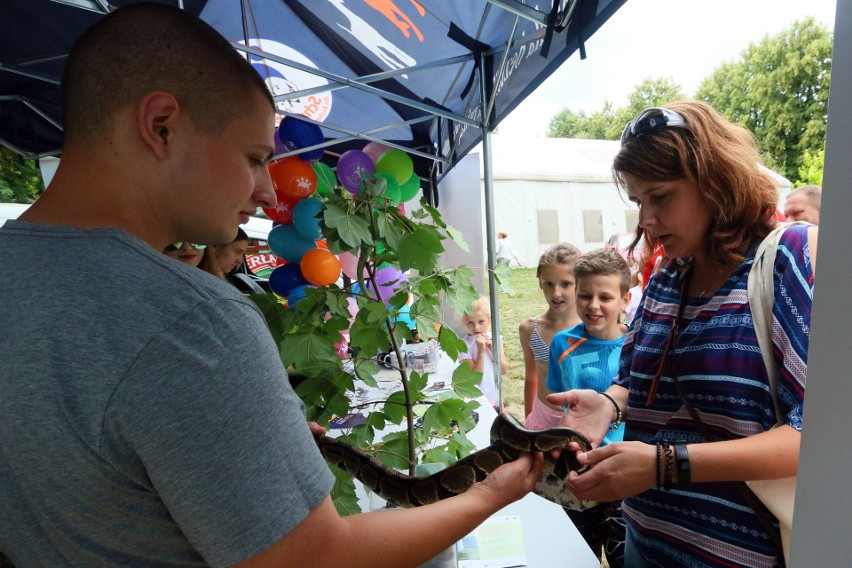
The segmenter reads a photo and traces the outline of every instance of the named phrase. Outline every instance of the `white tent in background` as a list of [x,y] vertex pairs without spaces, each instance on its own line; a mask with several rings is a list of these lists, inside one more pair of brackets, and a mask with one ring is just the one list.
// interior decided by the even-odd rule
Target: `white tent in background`
[[[535,266],[540,254],[553,243],[567,241],[584,251],[602,247],[611,234],[634,231],[638,217],[638,209],[618,192],[612,178],[611,164],[620,146],[619,141],[557,138],[531,138],[523,140],[499,134],[492,136],[492,155],[494,186],[494,212],[496,230],[507,232],[517,256],[523,260],[525,266]],[[770,170],[779,191],[779,202],[789,193],[791,185],[787,179]],[[484,184],[482,164],[480,162],[480,184]]]

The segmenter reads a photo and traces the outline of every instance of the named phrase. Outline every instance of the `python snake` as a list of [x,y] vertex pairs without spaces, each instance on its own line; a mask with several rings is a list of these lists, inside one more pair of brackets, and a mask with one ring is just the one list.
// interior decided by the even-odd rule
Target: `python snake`
[[582,510],[591,507],[595,502],[580,500],[564,489],[564,478],[570,470],[581,472],[588,468],[578,463],[573,452],[562,451],[557,459],[552,457],[551,450],[576,442],[585,450],[591,450],[591,444],[581,433],[566,427],[556,427],[539,431],[528,430],[510,414],[500,414],[495,418],[490,431],[490,445],[462,459],[445,469],[428,476],[418,477],[406,475],[388,467],[360,449],[324,435],[315,435],[316,442],[327,462],[348,472],[384,499],[405,508],[425,505],[462,493],[504,463],[515,460],[521,452],[543,452],[545,461],[542,476],[532,492],[569,509]]

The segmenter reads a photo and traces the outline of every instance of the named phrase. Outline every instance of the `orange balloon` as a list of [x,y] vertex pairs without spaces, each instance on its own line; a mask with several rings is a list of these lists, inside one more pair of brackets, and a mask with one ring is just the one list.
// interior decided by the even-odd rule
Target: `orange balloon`
[[277,190],[284,195],[297,200],[308,197],[316,191],[316,173],[308,163],[298,157],[292,156],[269,163],[270,176]]
[[311,284],[318,286],[326,286],[332,284],[337,281],[341,273],[341,266],[339,261],[335,255],[327,250],[318,248],[307,251],[303,256],[300,262],[300,265],[303,277]]

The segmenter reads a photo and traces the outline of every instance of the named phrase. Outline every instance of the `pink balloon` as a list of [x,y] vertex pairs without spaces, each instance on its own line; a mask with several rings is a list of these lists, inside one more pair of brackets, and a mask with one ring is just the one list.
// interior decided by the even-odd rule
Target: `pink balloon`
[[357,276],[358,256],[348,252],[343,252],[339,254],[339,259],[343,273],[352,280],[357,280]]
[[358,310],[357,302],[355,298],[348,296],[347,299],[347,308],[349,312],[351,317],[349,322],[353,321],[357,314]]
[[372,160],[374,164],[378,161],[379,157],[385,152],[391,148],[383,144],[375,142],[371,142],[364,146],[362,151],[369,156]]

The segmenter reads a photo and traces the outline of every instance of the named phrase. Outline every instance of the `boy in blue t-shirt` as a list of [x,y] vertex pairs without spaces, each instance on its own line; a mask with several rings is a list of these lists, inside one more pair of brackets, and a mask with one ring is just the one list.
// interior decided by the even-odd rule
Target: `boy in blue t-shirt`
[[[576,285],[576,309],[582,323],[554,335],[551,343],[546,386],[552,393],[576,389],[592,389],[602,392],[607,389],[618,372],[620,353],[627,327],[621,320],[629,301],[630,270],[626,262],[614,249],[601,249],[584,254],[574,266]],[[624,531],[620,502],[602,502],[589,509],[581,511],[565,510],[592,550],[599,557],[602,549],[611,568],[623,566]],[[602,445],[623,440],[624,424],[610,431],[603,440]]]

